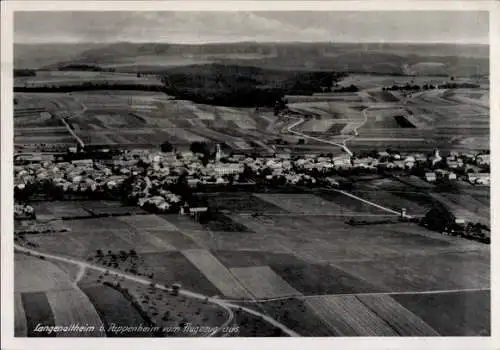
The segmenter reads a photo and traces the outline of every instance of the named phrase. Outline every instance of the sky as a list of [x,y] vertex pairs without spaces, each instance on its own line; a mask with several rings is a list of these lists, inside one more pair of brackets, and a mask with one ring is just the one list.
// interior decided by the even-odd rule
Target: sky
[[268,42],[288,42],[292,41],[315,42],[420,42],[473,43],[488,43],[489,12],[443,11],[425,11],[345,12],[205,12],[99,12],[47,12],[16,12],[14,19],[14,41],[18,43],[64,43],[97,42],[107,43],[123,41],[138,42],[200,43],[249,41]]

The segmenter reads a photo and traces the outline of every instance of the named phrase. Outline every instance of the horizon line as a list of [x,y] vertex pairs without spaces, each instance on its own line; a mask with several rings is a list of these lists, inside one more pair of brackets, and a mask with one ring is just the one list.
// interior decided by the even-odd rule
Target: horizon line
[[227,41],[193,42],[163,41],[85,41],[77,42],[53,41],[42,42],[20,41],[16,42],[14,39],[13,44],[28,45],[52,45],[56,44],[61,45],[79,45],[92,44],[96,45],[100,44],[104,45],[121,44],[160,44],[183,45],[187,46],[192,45],[199,45],[242,44],[325,44],[374,44],[378,45],[391,44],[402,44],[425,45],[467,45],[490,46],[490,42],[471,42],[449,41]]

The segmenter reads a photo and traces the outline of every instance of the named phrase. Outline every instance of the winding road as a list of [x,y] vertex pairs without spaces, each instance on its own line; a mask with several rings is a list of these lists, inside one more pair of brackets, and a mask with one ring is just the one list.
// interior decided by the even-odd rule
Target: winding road
[[342,143],[332,141],[323,139],[305,134],[301,132],[294,130],[294,128],[305,122],[305,119],[303,118],[286,115],[287,118],[291,118],[298,119],[298,121],[292,124],[286,128],[286,132],[294,134],[303,138],[313,140],[318,142],[330,144],[339,147],[351,157],[354,153],[347,147],[346,143],[356,137],[358,133],[358,129],[364,125],[367,121],[368,117],[366,113],[371,107],[362,110],[363,119],[360,124],[355,126],[352,131],[352,135],[342,140]]
[[[233,309],[238,309],[258,317],[284,332],[286,334],[293,337],[300,337],[300,335],[276,320],[258,311],[242,306],[225,301],[221,299],[211,297],[183,289],[180,289],[179,294],[192,298],[200,300],[206,300],[223,308],[229,315],[225,323],[207,336],[214,336],[222,329],[227,326],[233,321],[234,317]],[[36,257],[43,257],[54,260],[77,265],[81,268],[77,278],[81,278],[86,269],[91,269],[105,273],[107,271],[111,274],[128,280],[148,286],[152,284],[150,280],[126,273],[116,270],[107,268],[82,261],[73,258],[65,257],[47,253],[42,253],[35,250],[14,244],[15,249],[21,252],[28,253]],[[155,288],[169,292],[173,289],[160,284],[154,284]]]

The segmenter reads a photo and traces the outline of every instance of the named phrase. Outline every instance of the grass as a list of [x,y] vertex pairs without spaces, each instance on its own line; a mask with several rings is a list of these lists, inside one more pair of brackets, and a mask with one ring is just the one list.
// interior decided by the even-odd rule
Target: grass
[[491,334],[490,313],[490,291],[478,291],[476,292],[461,292],[441,294],[409,295],[396,295],[392,297],[422,319],[439,332],[440,336],[488,336]]

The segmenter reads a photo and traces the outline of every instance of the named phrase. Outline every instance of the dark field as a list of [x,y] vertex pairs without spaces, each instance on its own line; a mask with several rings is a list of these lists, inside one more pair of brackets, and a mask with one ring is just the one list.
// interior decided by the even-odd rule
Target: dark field
[[117,326],[136,326],[141,325],[146,326],[148,323],[125,297],[118,291],[110,287],[103,285],[96,286],[81,286],[82,291],[87,295],[98,313],[105,327],[107,337],[146,337],[151,336],[151,332],[131,332],[119,333],[109,330],[109,328],[113,323]]
[[21,294],[22,301],[25,312],[27,324],[27,337],[55,337],[57,333],[53,332],[50,335],[48,331],[39,332],[35,331],[36,325],[47,326],[54,326],[55,324],[53,313],[45,292],[30,292]]
[[474,291],[433,294],[407,295],[394,295],[393,298],[422,319],[435,329],[443,336],[490,336],[490,290],[486,291]]
[[332,335],[329,330],[317,316],[308,309],[307,309],[302,300],[292,298],[284,300],[260,303],[259,307],[264,310],[269,315],[282,323],[291,329],[296,331],[303,336],[320,337]]
[[269,213],[286,213],[286,211],[272,204],[257,197],[250,193],[217,193],[206,197],[210,206],[218,209],[219,210],[227,210],[236,213],[262,212]]
[[219,293],[216,287],[180,252],[166,252],[162,253],[156,253],[142,254],[139,256],[145,260],[140,264],[139,273],[142,269],[145,273],[154,273],[154,280],[168,286],[174,283],[179,282],[187,289],[211,296]]
[[415,125],[414,125],[403,116],[399,115],[398,116],[394,116],[394,118],[399,126],[402,128],[415,128]]

